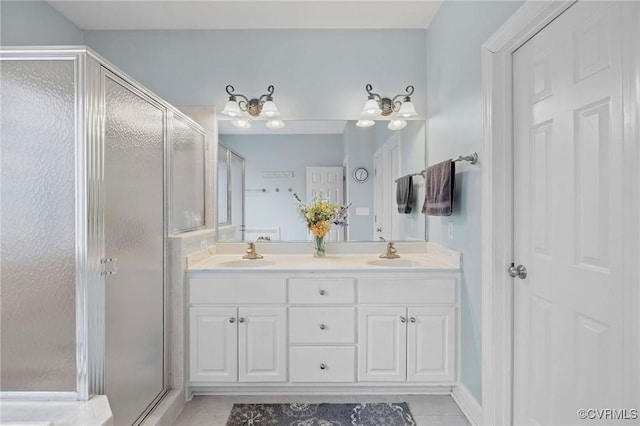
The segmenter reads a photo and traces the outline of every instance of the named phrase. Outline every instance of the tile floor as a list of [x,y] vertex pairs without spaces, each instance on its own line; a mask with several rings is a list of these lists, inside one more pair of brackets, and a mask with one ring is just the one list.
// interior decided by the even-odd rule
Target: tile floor
[[450,396],[438,395],[425,396],[413,395],[343,396],[197,396],[187,403],[182,412],[176,420],[175,426],[224,426],[234,403],[276,403],[299,402],[322,403],[320,402],[335,403],[401,402],[407,402],[418,426],[469,426],[470,424]]

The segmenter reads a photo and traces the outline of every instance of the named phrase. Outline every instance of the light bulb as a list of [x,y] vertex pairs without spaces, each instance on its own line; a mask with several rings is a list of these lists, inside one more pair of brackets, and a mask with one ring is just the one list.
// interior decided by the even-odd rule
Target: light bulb
[[237,102],[235,99],[229,99],[226,103],[224,108],[222,112],[221,113],[225,115],[233,117],[237,117],[242,115],[242,111],[241,111]]
[[378,103],[375,99],[371,98],[369,98],[366,102],[363,109],[363,115],[370,116],[375,116],[381,113]]
[[407,126],[407,121],[398,119],[393,119],[391,120],[390,120],[388,125],[388,129],[393,130],[399,130]]
[[279,112],[277,108],[275,103],[271,100],[267,100],[263,105],[262,108],[261,113],[260,115],[268,117],[274,117],[279,116]]
[[266,126],[271,129],[279,129],[284,127],[286,125],[285,124],[282,120],[276,119],[271,119],[266,122]]
[[243,129],[247,129],[251,127],[251,123],[250,120],[244,119],[239,119],[237,120],[233,120],[231,123],[234,127]]
[[413,104],[410,100],[403,102],[398,112],[398,115],[402,117],[408,118],[414,116],[418,115]]
[[376,124],[374,120],[363,119],[356,121],[356,126],[361,127],[370,127]]

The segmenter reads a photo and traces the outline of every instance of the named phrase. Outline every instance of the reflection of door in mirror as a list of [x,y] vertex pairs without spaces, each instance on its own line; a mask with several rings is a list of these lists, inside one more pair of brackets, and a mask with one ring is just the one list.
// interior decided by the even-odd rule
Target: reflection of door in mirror
[[[311,202],[317,193],[322,192],[328,197],[330,203],[336,203],[344,206],[344,170],[342,166],[336,167],[306,167],[306,196],[307,202]],[[327,241],[345,241],[345,231],[343,227],[333,225],[324,239]],[[312,240],[312,235],[309,231],[307,239]]]
[[399,146],[397,138],[393,137],[374,153],[374,234],[376,239],[382,238],[388,241],[399,240],[399,215],[396,208],[395,193],[395,181],[400,175],[400,163]]
[[221,143],[218,144],[218,198],[218,239],[225,241],[243,241],[244,237],[244,219],[245,161],[244,157],[233,151]]

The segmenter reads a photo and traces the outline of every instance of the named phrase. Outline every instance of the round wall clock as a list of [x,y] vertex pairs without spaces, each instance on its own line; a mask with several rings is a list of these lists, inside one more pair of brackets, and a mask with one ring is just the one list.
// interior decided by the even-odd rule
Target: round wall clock
[[354,170],[353,175],[355,181],[359,183],[365,182],[368,178],[369,177],[369,173],[367,169],[363,167],[359,167]]

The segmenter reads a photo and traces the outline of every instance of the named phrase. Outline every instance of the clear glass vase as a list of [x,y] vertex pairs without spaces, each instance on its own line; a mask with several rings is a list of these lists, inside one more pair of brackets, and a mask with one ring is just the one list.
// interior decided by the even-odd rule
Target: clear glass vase
[[314,257],[325,257],[325,247],[324,236],[320,237],[314,235],[314,240],[313,238],[314,246]]

